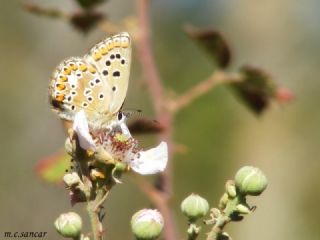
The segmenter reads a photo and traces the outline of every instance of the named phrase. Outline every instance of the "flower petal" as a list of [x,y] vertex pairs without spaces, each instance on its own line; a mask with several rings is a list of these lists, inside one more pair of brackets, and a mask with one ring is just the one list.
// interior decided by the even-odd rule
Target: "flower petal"
[[167,164],[168,158],[168,150],[167,145],[165,142],[161,142],[157,147],[144,151],[139,152],[139,157],[137,157],[132,161],[129,163],[132,169],[136,172],[143,175],[153,174],[164,171],[165,168]]
[[96,148],[95,144],[89,132],[89,130],[88,123],[86,118],[85,113],[83,110],[80,110],[75,116],[73,124],[73,129],[77,134],[81,148],[85,149],[86,150],[95,150]]
[[129,138],[132,137],[128,128],[125,122],[121,122],[123,123],[120,123],[120,127],[123,135],[124,135]]

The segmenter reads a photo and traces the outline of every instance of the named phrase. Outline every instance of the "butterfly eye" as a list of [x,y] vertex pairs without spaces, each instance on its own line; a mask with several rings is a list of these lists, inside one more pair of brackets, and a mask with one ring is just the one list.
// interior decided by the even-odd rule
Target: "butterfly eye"
[[123,117],[123,113],[121,112],[119,112],[117,118],[118,116],[118,120],[121,121]]

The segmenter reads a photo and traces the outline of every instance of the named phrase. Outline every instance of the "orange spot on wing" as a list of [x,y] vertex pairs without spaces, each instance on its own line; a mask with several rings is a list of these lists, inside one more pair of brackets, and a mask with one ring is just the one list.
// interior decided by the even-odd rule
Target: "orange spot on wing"
[[59,77],[60,81],[65,82],[69,79],[65,76],[61,75]]
[[63,90],[67,87],[63,84],[57,84],[56,87],[58,90]]
[[114,41],[114,46],[116,47],[120,47],[121,45],[121,39],[119,38],[115,38]]
[[129,47],[129,39],[126,37],[122,37],[121,40],[121,45],[124,49],[125,48]]
[[79,69],[83,72],[84,72],[88,69],[86,65],[82,64],[79,66]]
[[114,43],[112,42],[108,42],[107,44],[107,48],[108,50],[112,50],[114,47]]
[[71,73],[71,68],[64,68],[63,73],[66,75],[70,75]]
[[64,100],[65,96],[64,94],[58,94],[59,95],[56,95],[55,99],[57,100],[55,101],[62,102]]
[[94,73],[92,74],[96,73],[96,69],[92,67],[89,67],[89,69],[90,73]]
[[72,63],[70,63],[70,68],[74,71],[76,71],[78,68],[76,64]]
[[104,55],[108,53],[108,49],[106,47],[102,47],[100,51],[102,55]]
[[93,55],[94,60],[97,61],[101,59],[102,58],[102,54],[99,52],[95,52]]

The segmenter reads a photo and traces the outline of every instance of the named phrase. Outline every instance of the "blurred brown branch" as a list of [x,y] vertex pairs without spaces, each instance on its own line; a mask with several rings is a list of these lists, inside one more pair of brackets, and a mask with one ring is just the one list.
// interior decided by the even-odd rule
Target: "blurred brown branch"
[[[157,69],[151,48],[150,35],[150,0],[137,0],[137,9],[139,30],[136,42],[139,56],[150,93],[152,98],[158,121],[165,129],[159,136],[161,140],[166,141],[168,145],[170,158],[172,159],[173,140],[172,139],[172,116],[166,107],[167,100],[165,96],[164,89]],[[169,206],[169,200],[172,193],[172,164],[170,159],[167,168],[159,177],[159,184],[158,188],[154,188],[156,191],[148,191],[146,192],[152,200],[161,199],[156,201],[153,201],[156,206],[163,215],[166,226],[164,229],[165,240],[173,240],[178,239],[172,213]],[[154,196],[156,194],[156,199]]]
[[175,112],[182,109],[182,108],[186,107],[197,98],[205,94],[211,90],[215,87],[220,84],[224,84],[237,82],[241,82],[243,78],[240,74],[232,74],[221,71],[216,71],[206,80],[204,80],[198,83],[194,86],[192,87],[185,93],[180,96],[175,100],[170,102],[170,111]]
[[36,14],[41,16],[45,16],[55,18],[61,18],[66,20],[70,20],[71,17],[70,14],[64,12],[59,9],[51,8],[45,8],[39,5],[27,2],[28,3],[23,3],[23,5],[24,9],[31,13]]

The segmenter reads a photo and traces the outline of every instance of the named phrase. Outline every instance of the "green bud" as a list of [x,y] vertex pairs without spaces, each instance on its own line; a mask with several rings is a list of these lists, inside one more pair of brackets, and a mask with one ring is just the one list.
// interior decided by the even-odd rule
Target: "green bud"
[[224,193],[220,199],[219,203],[219,207],[220,209],[224,209],[226,206],[229,200],[228,194],[226,193]]
[[236,207],[236,211],[242,214],[249,214],[251,212],[249,208],[246,206],[242,204],[238,204]]
[[226,183],[226,191],[228,195],[230,198],[234,198],[236,195],[236,189],[235,184],[233,180],[228,180]]
[[250,166],[245,166],[240,169],[236,174],[235,179],[236,186],[243,194],[248,195],[257,196],[261,194],[266,188],[268,183],[266,176],[264,175],[260,169]]
[[63,180],[66,185],[66,186],[71,187],[79,185],[80,181],[81,182],[80,178],[76,172],[71,172],[73,173],[68,173],[63,176]]
[[184,199],[182,203],[181,204],[181,209],[184,214],[188,217],[190,221],[195,221],[203,217],[208,213],[209,209],[209,205],[206,199],[203,198],[196,194],[192,193],[191,195]]
[[82,226],[82,222],[81,218],[78,214],[73,212],[68,212],[70,213],[65,213],[60,215],[56,220],[54,223],[54,225],[57,231],[64,237],[69,238],[73,238],[78,237],[81,233]]
[[148,209],[144,209],[139,211],[134,214],[131,220],[131,228],[133,233],[138,240],[153,240],[158,238],[161,233],[162,229],[163,229],[164,223],[162,215],[156,210]]

